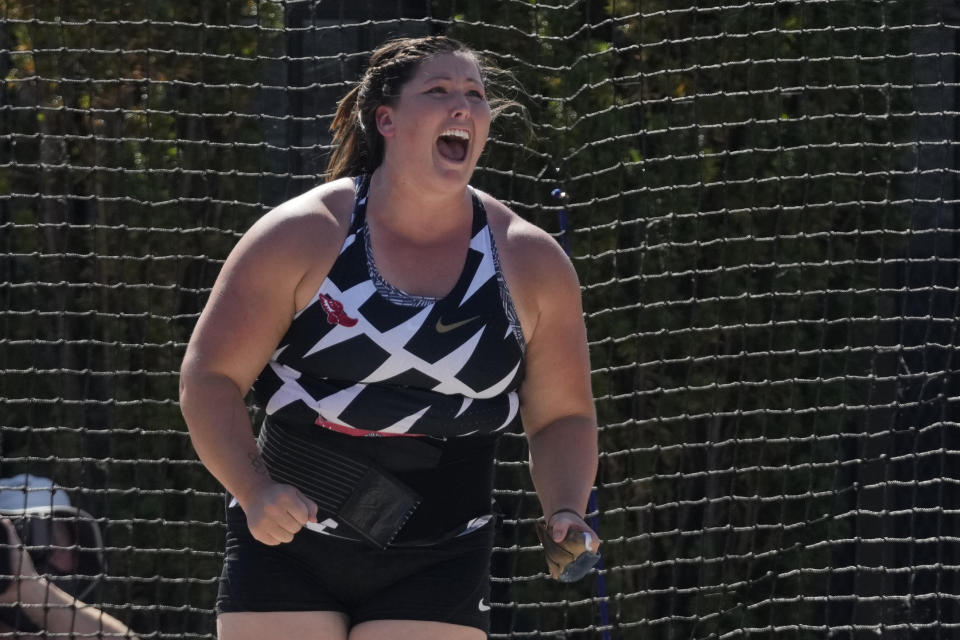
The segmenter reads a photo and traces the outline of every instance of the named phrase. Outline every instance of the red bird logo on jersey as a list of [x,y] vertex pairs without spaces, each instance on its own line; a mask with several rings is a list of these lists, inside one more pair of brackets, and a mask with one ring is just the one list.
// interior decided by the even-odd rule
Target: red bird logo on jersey
[[347,327],[353,327],[359,321],[355,318],[350,318],[345,311],[342,303],[332,298],[327,294],[321,294],[319,301],[323,309],[327,315],[327,319],[330,324],[338,324]]

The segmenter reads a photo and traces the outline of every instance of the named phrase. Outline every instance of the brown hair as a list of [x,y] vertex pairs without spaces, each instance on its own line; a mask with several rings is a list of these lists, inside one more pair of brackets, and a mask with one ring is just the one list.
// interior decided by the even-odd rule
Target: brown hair
[[[383,161],[384,145],[375,123],[376,109],[382,105],[392,105],[399,96],[402,86],[413,77],[422,62],[437,55],[456,53],[465,53],[475,59],[485,85],[490,74],[500,72],[474,50],[457,40],[444,36],[430,36],[415,38],[404,38],[388,41],[373,52],[366,69],[358,84],[340,100],[330,129],[333,133],[334,149],[330,157],[325,175],[327,181],[372,172]],[[516,102],[490,97],[488,92],[488,99],[494,116]]]

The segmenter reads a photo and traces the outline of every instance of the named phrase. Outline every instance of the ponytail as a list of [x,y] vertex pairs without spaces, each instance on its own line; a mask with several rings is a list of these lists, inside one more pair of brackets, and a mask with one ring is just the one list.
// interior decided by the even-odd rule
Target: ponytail
[[367,153],[365,135],[358,108],[358,101],[361,85],[358,84],[339,101],[336,113],[329,129],[333,134],[333,151],[329,159],[325,176],[327,182],[343,177],[347,177],[357,175],[365,169]]

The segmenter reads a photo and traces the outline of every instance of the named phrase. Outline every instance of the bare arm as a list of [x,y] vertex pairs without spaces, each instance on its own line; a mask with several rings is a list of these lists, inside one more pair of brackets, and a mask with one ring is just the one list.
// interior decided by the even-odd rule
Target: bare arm
[[0,525],[6,528],[10,547],[9,551],[11,571],[14,576],[6,590],[0,595],[0,602],[18,604],[28,618],[46,632],[39,635],[17,634],[18,638],[45,638],[55,634],[72,637],[105,638],[137,638],[126,625],[98,608],[79,601],[39,575],[9,520],[4,518]]
[[542,233],[528,239],[525,262],[523,292],[536,300],[535,321],[527,346],[525,380],[520,392],[522,418],[529,445],[531,475],[546,518],[552,526],[555,540],[562,540],[570,528],[593,532],[583,519],[596,474],[598,457],[597,427],[590,380],[590,364],[578,282],[573,267],[552,238]]
[[318,267],[329,269],[342,237],[335,217],[325,210],[321,198],[302,196],[265,216],[242,238],[226,260],[190,340],[181,369],[180,388],[181,409],[198,455],[207,468],[237,500],[245,512],[252,535],[265,544],[287,543],[303,524],[316,518],[316,505],[290,485],[272,482],[260,458],[243,398],[281,340],[297,309],[314,291],[307,293]]
[[[75,599],[71,596],[40,576],[33,578],[21,578],[16,589],[20,605],[27,617],[46,632],[37,637],[48,637],[54,634],[71,637],[104,638],[138,638],[129,628],[118,620],[98,608]],[[28,637],[21,634],[21,638]]]

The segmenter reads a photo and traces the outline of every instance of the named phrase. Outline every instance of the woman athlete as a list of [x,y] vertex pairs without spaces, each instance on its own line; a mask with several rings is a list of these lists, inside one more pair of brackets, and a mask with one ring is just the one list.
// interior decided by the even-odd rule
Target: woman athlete
[[[521,424],[528,441],[532,479],[554,540],[582,531],[595,553],[597,537],[582,518],[597,468],[597,433],[579,285],[572,265],[554,239],[469,183],[488,136],[493,112],[485,84],[487,68],[476,53],[446,36],[393,40],[375,51],[359,84],[341,100],[332,127],[336,145],[325,183],[277,207],[254,224],[227,258],[189,343],[181,371],[181,407],[199,458],[227,490],[227,547],[217,604],[220,640],[272,637],[366,640],[477,640],[489,631],[489,566],[493,537],[491,499],[494,450],[498,435]],[[267,415],[255,439],[244,399],[250,389]]]

